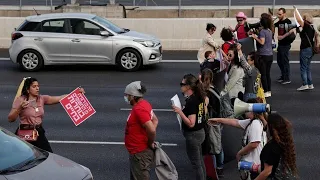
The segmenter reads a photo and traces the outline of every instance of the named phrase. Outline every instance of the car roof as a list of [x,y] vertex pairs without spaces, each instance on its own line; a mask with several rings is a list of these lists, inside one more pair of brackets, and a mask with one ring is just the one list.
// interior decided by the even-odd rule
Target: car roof
[[91,19],[97,15],[85,13],[50,13],[48,14],[35,15],[26,17],[27,22],[28,21],[37,22],[43,22],[41,21],[51,19],[64,18],[76,18]]

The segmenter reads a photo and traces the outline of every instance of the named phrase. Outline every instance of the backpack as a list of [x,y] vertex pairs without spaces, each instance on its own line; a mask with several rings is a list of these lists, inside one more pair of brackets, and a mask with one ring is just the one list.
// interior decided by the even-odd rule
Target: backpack
[[233,118],[235,116],[232,104],[231,105],[231,101],[228,93],[223,96],[218,95],[218,93],[212,88],[214,87],[210,87],[209,90],[209,91],[219,99],[220,105],[220,111],[219,113],[221,118]]
[[264,89],[262,87],[261,79],[261,75],[262,74],[258,73],[254,86],[256,91],[257,97],[262,99],[264,104],[265,102],[266,104],[266,99],[264,95]]

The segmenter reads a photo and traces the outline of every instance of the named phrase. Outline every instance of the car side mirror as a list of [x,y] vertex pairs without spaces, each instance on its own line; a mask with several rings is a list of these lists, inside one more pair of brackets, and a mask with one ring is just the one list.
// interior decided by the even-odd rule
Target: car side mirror
[[100,35],[103,36],[107,36],[105,37],[112,36],[112,34],[111,34],[107,31],[100,31]]

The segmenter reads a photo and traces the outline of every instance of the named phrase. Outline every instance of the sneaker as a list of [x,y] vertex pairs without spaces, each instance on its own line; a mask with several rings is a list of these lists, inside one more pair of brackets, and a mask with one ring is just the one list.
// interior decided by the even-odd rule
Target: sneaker
[[224,176],[223,169],[217,168],[216,171],[219,178],[223,178]]
[[303,91],[309,89],[309,86],[307,85],[302,85],[301,87],[296,90],[301,91]]
[[282,79],[281,77],[277,79],[277,82],[282,83],[283,81],[283,77]]
[[271,91],[267,91],[269,92],[265,92],[264,95],[266,97],[271,97]]
[[282,83],[283,85],[288,84],[292,83],[291,82],[290,80],[284,80],[286,81],[282,81]]
[[313,84],[309,85],[308,84],[308,88],[311,90],[312,89],[314,89],[314,88]]

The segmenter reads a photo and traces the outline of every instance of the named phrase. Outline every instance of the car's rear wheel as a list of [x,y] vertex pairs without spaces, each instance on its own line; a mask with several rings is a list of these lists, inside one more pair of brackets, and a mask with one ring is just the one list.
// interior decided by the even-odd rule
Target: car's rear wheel
[[118,66],[121,70],[129,72],[136,71],[141,67],[142,63],[142,58],[138,51],[137,51],[133,49],[124,49],[118,54],[117,59],[117,64]]
[[22,52],[21,52],[18,57],[20,66],[23,70],[27,71],[32,72],[40,70],[43,66],[43,59],[40,53],[34,50],[26,50]]

